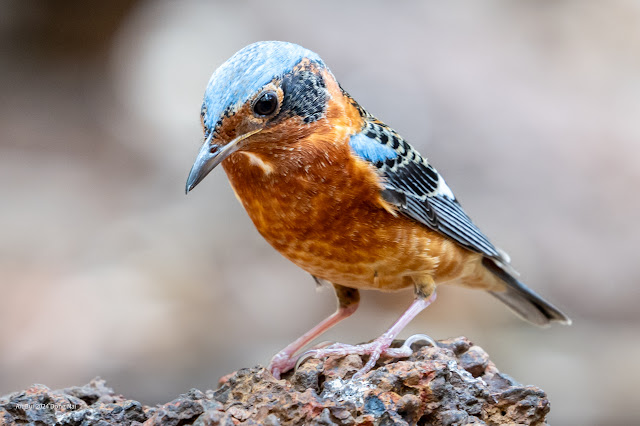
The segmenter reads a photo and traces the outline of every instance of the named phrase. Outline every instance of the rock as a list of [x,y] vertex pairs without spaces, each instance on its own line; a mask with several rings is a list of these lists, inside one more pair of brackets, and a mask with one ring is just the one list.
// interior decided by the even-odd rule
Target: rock
[[85,386],[53,391],[40,384],[0,398],[0,425],[36,424],[41,425],[183,425],[266,425],[275,426],[298,425],[347,425],[351,426],[384,425],[498,425],[508,424],[543,425],[550,408],[545,392],[535,386],[523,386],[508,376],[499,372],[484,350],[462,337],[438,342],[437,348],[415,344],[413,356],[400,360],[382,359],[372,371],[356,381],[350,379],[364,363],[360,356],[332,357],[325,360],[308,359],[295,371],[278,380],[262,367],[245,368],[224,377],[217,390],[204,392],[195,389],[163,405],[149,407],[115,394],[99,377]]

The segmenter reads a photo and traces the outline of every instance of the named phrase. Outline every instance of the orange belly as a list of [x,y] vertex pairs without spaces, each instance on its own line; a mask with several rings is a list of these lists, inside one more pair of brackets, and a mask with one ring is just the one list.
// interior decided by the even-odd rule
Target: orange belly
[[454,280],[469,274],[480,262],[480,255],[466,250],[440,234],[383,206],[384,202],[379,195],[380,185],[369,169],[355,161],[336,161],[335,167],[328,163],[309,167],[301,174],[299,168],[283,171],[280,164],[263,155],[239,152],[229,157],[223,164],[233,188],[259,232],[278,251],[297,265],[315,276],[347,287],[393,291],[412,286],[420,276],[429,275],[436,283]]

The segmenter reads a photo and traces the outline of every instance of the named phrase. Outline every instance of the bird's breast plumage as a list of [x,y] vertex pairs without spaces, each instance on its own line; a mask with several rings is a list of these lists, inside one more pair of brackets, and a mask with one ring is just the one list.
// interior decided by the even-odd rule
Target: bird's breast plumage
[[370,171],[345,156],[339,157],[337,151],[297,170],[284,172],[280,167],[281,163],[257,154],[240,152],[233,155],[223,164],[233,188],[261,235],[284,256],[312,274],[332,282],[359,287],[381,286],[398,288],[414,284],[410,279],[411,272],[427,271],[432,268],[427,255],[418,260],[417,253],[428,253],[429,231],[409,225],[409,219],[393,215],[382,207],[378,185]]
[[369,288],[390,291],[412,286],[421,275],[458,277],[464,264],[460,262],[459,255],[471,254],[439,234],[396,212],[381,197],[381,180],[372,166],[352,154],[346,142],[349,137],[344,130],[345,143],[319,144],[316,139],[319,134],[298,143],[294,149],[268,153],[237,152],[222,163],[235,192],[261,235],[284,256],[313,275],[335,283],[357,288]]

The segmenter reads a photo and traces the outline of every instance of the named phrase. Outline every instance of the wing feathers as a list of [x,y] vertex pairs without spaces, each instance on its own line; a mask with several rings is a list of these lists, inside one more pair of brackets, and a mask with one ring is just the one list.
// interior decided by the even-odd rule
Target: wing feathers
[[[473,223],[466,214],[441,176],[420,154],[390,128],[377,121],[368,121],[363,131],[350,137],[350,146],[357,155],[373,164],[385,181],[385,189],[382,194],[386,201],[397,206],[402,213],[451,238],[468,249],[478,252],[507,264],[508,260]],[[367,119],[373,120],[372,116]]]

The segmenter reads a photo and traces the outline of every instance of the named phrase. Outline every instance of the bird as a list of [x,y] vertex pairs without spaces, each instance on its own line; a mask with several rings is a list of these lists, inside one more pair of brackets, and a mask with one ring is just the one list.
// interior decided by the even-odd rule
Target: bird
[[[437,285],[456,284],[489,292],[522,318],[541,327],[553,322],[571,324],[569,317],[521,282],[506,253],[494,245],[470,219],[446,182],[429,161],[393,129],[366,111],[341,86],[319,55],[299,45],[281,41],[261,41],[245,46],[215,70],[207,84],[200,112],[204,141],[187,179],[186,192],[190,192],[217,166],[221,164],[234,192],[262,237],[286,258],[310,274],[317,283],[330,283],[334,288],[338,304],[337,310],[274,356],[268,367],[275,378],[295,367],[301,357],[323,357],[352,354],[368,355],[368,361],[352,378],[361,377],[373,368],[381,356],[400,357],[410,355],[409,338],[401,348],[390,348],[391,344],[406,325],[435,300]],[[354,345],[338,343],[299,354],[302,349],[324,332],[356,311],[360,301],[359,290],[396,291],[413,288],[414,298],[410,306],[386,332],[369,343]]]

